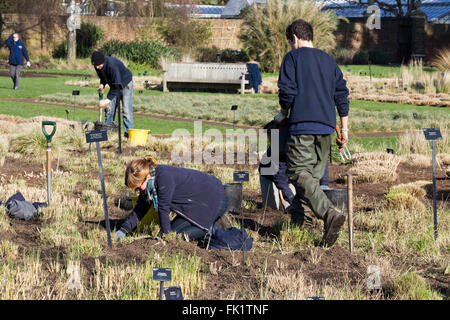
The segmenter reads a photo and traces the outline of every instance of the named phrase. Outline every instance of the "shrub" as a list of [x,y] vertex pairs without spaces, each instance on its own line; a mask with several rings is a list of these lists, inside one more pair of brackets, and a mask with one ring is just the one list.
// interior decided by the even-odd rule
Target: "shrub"
[[332,55],[337,62],[338,64],[345,65],[351,64],[353,60],[353,55],[352,51],[346,48],[338,47],[332,52]]
[[[82,22],[80,29],[76,30],[76,54],[77,58],[86,58],[90,56],[93,48],[99,43],[104,36],[103,31],[99,27],[94,24]],[[63,59],[67,57],[68,49],[67,41],[64,41],[56,46],[53,52],[53,58],[59,59]]]
[[67,41],[64,41],[56,46],[53,51],[53,55],[52,53],[53,58],[59,59],[63,59],[67,57],[68,48],[67,47]]
[[388,57],[386,53],[380,50],[372,49],[368,51],[369,59],[370,60],[372,64],[382,65],[386,65],[388,62]]
[[247,50],[220,49],[215,46],[211,47],[207,47],[197,49],[198,62],[216,62],[219,55],[220,62],[227,62],[232,63],[241,62],[245,63],[245,62],[249,61],[249,55]]
[[114,40],[106,43],[99,49],[106,55],[112,55],[126,59],[131,62],[146,65],[156,69],[160,68],[160,58],[164,57],[168,58],[179,59],[182,54],[175,48],[171,47],[167,47],[155,41],[151,42],[140,42],[136,41],[132,42],[123,42]]
[[354,55],[353,60],[353,64],[360,65],[367,65],[369,62],[369,52],[366,50],[361,50]]
[[314,47],[330,53],[335,47],[335,39],[334,32],[337,28],[339,20],[334,12],[329,10],[321,11],[322,7],[314,1],[306,0],[282,1],[284,0],[268,0],[266,5],[259,6],[255,4],[245,10],[243,14],[243,22],[239,37],[247,49],[254,53],[259,57],[260,67],[263,72],[268,72],[273,73],[278,71],[284,56],[290,49],[289,43],[286,39],[285,31],[288,25],[294,21],[301,18],[312,24],[314,31]]
[[103,31],[97,26],[95,24],[83,22],[81,25],[80,29],[76,31],[77,55],[78,58],[85,58],[90,57],[93,48],[103,39],[104,35]]
[[197,48],[206,45],[212,37],[211,24],[209,21],[204,21],[196,19],[190,19],[188,14],[185,10],[179,9],[171,9],[168,15],[168,18],[160,20],[157,30],[163,37],[166,43],[179,49],[184,52],[191,52]]

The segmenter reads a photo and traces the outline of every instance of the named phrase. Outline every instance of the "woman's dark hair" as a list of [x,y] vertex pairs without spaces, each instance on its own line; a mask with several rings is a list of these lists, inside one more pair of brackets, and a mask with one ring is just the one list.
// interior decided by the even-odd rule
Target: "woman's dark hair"
[[286,29],[286,36],[289,41],[291,41],[294,39],[293,35],[295,34],[298,38],[307,41],[313,41],[313,30],[312,25],[302,19],[298,19],[291,23]]

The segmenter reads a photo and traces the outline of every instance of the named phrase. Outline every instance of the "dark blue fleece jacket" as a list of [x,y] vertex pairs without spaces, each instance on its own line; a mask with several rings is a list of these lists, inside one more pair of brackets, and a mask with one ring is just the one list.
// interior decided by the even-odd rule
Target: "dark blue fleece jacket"
[[336,105],[339,116],[343,117],[348,115],[349,110],[348,91],[342,72],[334,59],[323,51],[315,48],[302,47],[298,49],[292,50],[284,57],[281,67],[278,81],[279,93],[279,102],[282,109],[290,109],[289,124],[304,122],[314,122],[323,124],[334,128],[336,125]]
[[[158,165],[156,168],[156,175],[155,179],[158,198],[158,211],[161,230],[162,233],[167,233],[171,231],[169,215],[170,211],[174,212],[183,217],[198,227],[208,230],[217,218],[217,214],[220,202],[225,192],[222,182],[214,176],[196,170],[165,165]],[[146,192],[142,191],[138,199],[137,204],[133,211],[123,224],[122,226],[126,231],[131,232],[136,228],[139,222],[145,215],[150,207],[151,203],[147,198]]]
[[29,62],[29,58],[27,49],[23,42],[20,39],[16,42],[14,42],[13,37],[13,35],[9,35],[11,36],[5,41],[6,46],[8,47],[10,51],[9,60],[9,64],[12,65],[24,65],[24,59]]
[[124,89],[132,80],[132,74],[130,70],[126,68],[124,64],[121,61],[114,57],[106,56],[104,66],[101,70],[95,69],[100,79],[101,84],[105,85],[108,84],[111,88],[106,97],[110,100],[114,99],[119,93],[117,89],[113,87],[113,84],[121,83]]

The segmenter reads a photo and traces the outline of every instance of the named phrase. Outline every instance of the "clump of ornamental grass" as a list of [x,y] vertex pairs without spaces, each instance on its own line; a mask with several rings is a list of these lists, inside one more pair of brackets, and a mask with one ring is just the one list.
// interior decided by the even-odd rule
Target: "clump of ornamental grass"
[[[415,154],[420,154],[429,156],[431,160],[432,151],[431,142],[425,139],[424,134],[422,130],[409,130],[404,134],[399,137],[399,144],[398,148],[400,154],[404,155]],[[448,137],[448,130],[444,129],[441,132],[442,139],[436,140],[435,145],[437,154],[446,154],[450,153],[450,140]],[[423,126],[429,128],[433,126]]]
[[396,188],[392,188],[385,194],[386,208],[392,210],[392,209],[397,210],[414,210],[421,211],[425,210],[425,206],[419,199],[409,192],[403,189]]
[[261,276],[258,277],[259,296],[250,296],[249,299],[259,299],[266,300],[270,299],[289,300],[304,300],[312,296],[317,296],[326,297],[327,300],[356,300],[372,298],[367,295],[365,288],[365,283],[361,282],[355,284],[350,280],[345,275],[339,285],[331,283],[321,283],[311,280],[303,270],[291,270],[285,265],[277,261],[277,267],[270,271],[262,269],[257,273]]
[[445,72],[445,71],[449,72],[450,70],[450,47],[446,47],[448,48],[438,50],[436,56],[432,59],[431,63],[437,67],[440,70]]
[[18,254],[18,245],[10,241],[6,240],[0,242],[0,258],[2,258],[8,260],[14,260],[17,258]]
[[398,175],[396,171],[401,159],[399,156],[381,152],[367,152],[354,155],[353,158],[353,167],[349,170],[354,176],[354,182],[357,183],[370,182],[374,183],[395,181]]
[[408,271],[401,274],[393,279],[388,290],[390,293],[390,299],[397,300],[441,300],[442,298],[439,293],[432,289],[425,279],[414,271]]

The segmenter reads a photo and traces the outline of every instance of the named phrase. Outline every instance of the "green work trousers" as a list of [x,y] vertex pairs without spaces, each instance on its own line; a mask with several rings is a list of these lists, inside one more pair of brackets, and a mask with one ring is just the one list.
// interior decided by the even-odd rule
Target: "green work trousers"
[[295,186],[296,194],[294,201],[295,205],[301,211],[300,214],[310,211],[314,213],[317,218],[324,219],[325,215],[332,204],[320,187],[319,182],[324,173],[329,155],[331,140],[331,135],[292,135],[288,138],[286,150],[288,168],[287,172],[290,182]]

